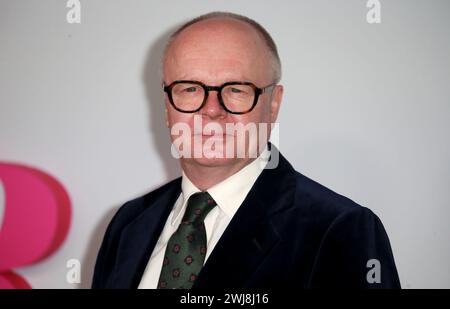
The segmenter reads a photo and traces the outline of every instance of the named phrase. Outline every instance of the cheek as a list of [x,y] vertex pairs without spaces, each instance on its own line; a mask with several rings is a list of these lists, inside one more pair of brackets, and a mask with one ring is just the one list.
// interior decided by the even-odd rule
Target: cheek
[[166,103],[167,117],[167,119],[169,127],[171,127],[176,123],[190,123],[192,116],[192,114],[177,112],[171,105]]
[[249,123],[265,123],[270,121],[270,107],[268,110],[267,106],[267,102],[259,102],[259,104],[255,106],[255,108],[249,113],[241,115],[236,115],[235,119],[232,119],[236,122]]
[[267,123],[271,122],[271,101],[269,100],[264,100],[261,105],[261,122]]
[[192,120],[192,116],[183,114],[178,112],[169,113],[168,118],[169,128],[173,127],[175,124],[180,123],[185,123],[189,125],[190,128],[191,126]]

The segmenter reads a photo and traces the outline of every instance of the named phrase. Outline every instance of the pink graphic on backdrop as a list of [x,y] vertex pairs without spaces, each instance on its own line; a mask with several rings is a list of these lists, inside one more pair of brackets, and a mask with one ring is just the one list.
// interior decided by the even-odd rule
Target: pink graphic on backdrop
[[53,177],[37,169],[21,165],[0,162],[0,178],[2,182],[4,193],[4,211],[0,234],[0,288],[30,288],[28,282],[18,274],[14,273],[12,269],[34,264],[50,255],[58,249],[67,235],[69,229],[71,216],[70,199],[62,184]]
[[11,271],[8,271],[0,273],[0,288],[3,289],[31,289],[31,287],[29,283],[23,278],[19,275]]

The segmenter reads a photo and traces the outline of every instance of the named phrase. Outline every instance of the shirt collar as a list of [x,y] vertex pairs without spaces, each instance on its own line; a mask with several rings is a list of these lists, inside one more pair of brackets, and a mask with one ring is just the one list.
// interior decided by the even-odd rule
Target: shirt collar
[[[207,190],[218,206],[230,220],[232,218],[242,203],[258,177],[264,169],[268,161],[270,154],[266,146],[261,155],[239,171],[217,184]],[[171,225],[175,225],[181,215],[183,214],[190,196],[195,193],[201,191],[190,180],[183,171],[182,176],[182,190],[181,201],[174,210],[174,214],[171,221]]]

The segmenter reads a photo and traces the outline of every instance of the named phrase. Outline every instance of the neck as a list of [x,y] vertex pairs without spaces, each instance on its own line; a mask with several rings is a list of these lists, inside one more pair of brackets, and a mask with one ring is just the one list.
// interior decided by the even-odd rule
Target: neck
[[232,164],[216,166],[202,165],[192,161],[187,161],[182,159],[180,162],[182,168],[185,174],[189,179],[196,187],[202,191],[208,190],[210,188],[226,179],[236,173],[256,159],[240,160]]

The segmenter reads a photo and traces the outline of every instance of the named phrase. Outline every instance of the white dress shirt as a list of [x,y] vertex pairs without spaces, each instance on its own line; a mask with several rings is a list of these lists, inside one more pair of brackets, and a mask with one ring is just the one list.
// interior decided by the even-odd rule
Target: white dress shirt
[[[236,173],[207,190],[217,204],[208,214],[204,220],[207,239],[207,250],[204,263],[207,260],[229,223],[249,192],[258,177],[266,165],[270,154],[266,147],[259,157]],[[155,289],[157,286],[162,266],[166,248],[171,235],[176,231],[181,221],[187,206],[187,202],[191,195],[200,191],[189,179],[183,172],[182,177],[182,191],[175,204],[167,220],[163,230],[156,244],[142,277],[138,289]]]

